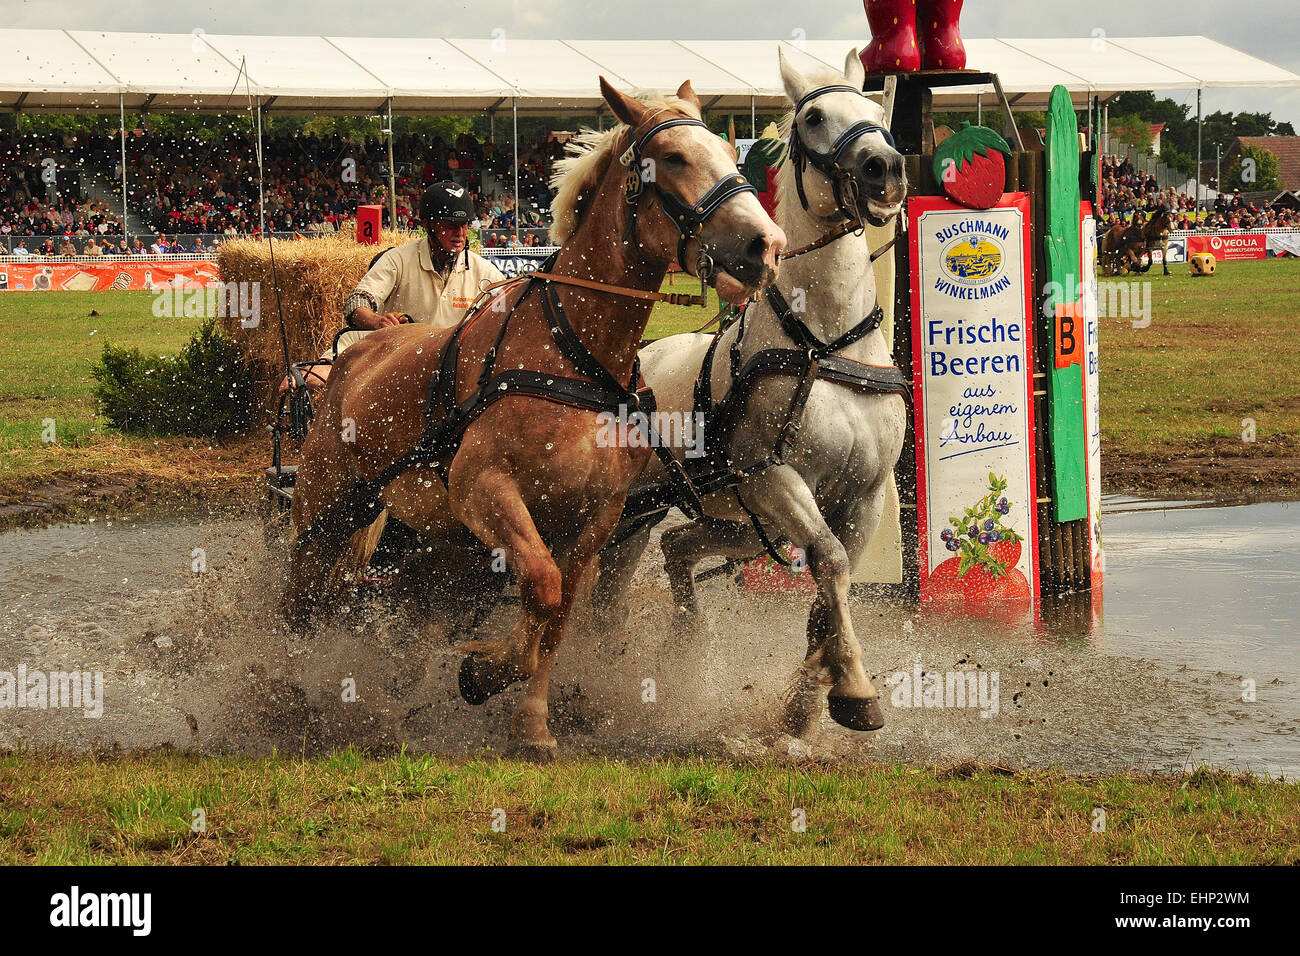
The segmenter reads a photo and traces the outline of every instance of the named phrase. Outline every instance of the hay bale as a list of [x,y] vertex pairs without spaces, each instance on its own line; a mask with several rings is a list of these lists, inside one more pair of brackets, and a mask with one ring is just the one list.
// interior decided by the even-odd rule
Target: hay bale
[[216,260],[224,283],[259,283],[261,321],[255,328],[243,329],[238,315],[221,317],[223,331],[237,344],[246,359],[254,366],[259,382],[271,386],[267,389],[257,389],[257,399],[269,399],[285,368],[280,332],[281,309],[290,357],[294,362],[313,358],[323,353],[345,321],[341,313],[343,302],[366,271],[371,260],[381,250],[414,240],[419,233],[385,229],[378,245],[358,244],[352,230],[346,228],[329,235],[312,239],[274,240],[276,283],[272,278],[270,246],[267,240],[239,239],[222,243]]

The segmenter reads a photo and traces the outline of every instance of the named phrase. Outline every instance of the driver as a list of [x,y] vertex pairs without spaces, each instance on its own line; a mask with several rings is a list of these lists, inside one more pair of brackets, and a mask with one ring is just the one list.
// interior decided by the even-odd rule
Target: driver
[[[345,301],[342,309],[348,328],[306,376],[307,385],[314,389],[324,385],[329,373],[329,362],[338,354],[374,330],[411,321],[431,324],[441,329],[458,326],[481,289],[506,278],[494,265],[468,248],[468,228],[475,215],[474,203],[466,188],[446,180],[433,185],[422,195],[419,213],[428,236],[387,250],[379,255]],[[287,377],[280,390],[290,387]]]

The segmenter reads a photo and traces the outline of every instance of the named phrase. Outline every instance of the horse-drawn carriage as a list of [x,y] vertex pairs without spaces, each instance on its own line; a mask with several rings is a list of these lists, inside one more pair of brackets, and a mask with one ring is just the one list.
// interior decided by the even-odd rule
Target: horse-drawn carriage
[[[460,673],[461,696],[476,704],[517,681],[529,681],[512,724],[512,742],[523,752],[548,757],[556,746],[545,721],[551,664],[583,575],[612,540],[593,603],[614,607],[656,521],[675,505],[695,520],[664,535],[669,574],[681,607],[693,608],[694,566],[708,554],[742,557],[786,539],[801,550],[819,590],[808,624],[809,648],[786,713],[787,727],[802,733],[816,721],[826,682],[832,718],[856,730],[876,729],[884,720],[847,608],[849,581],[881,516],[885,488],[903,443],[906,388],[883,337],[866,227],[893,224],[906,192],[902,165],[877,103],[862,93],[865,72],[855,49],[842,75],[806,77],[782,57],[782,76],[794,110],[789,119],[790,161],[782,169],[781,228],[763,211],[728,148],[706,128],[689,81],[671,98],[639,103],[601,82],[603,96],[624,125],[578,137],[569,158],[557,165],[554,233],[562,247],[543,268],[487,291],[455,331],[398,325],[370,335],[341,354],[312,408],[298,369],[274,427],[268,499],[293,525],[285,611],[301,622],[328,596],[344,552],[360,548],[374,566],[377,515],[402,532],[420,567],[407,581],[452,583],[493,574],[499,590],[509,571],[520,587],[520,618],[507,640],[468,640]],[[705,299],[658,292],[671,260],[744,309],[742,318],[715,335],[675,335],[637,352],[654,301]],[[690,472],[655,433],[656,410],[693,424],[699,407],[708,406],[704,433],[688,439],[708,454]],[[599,443],[601,416],[639,414],[636,441]],[[302,440],[300,466],[283,463],[283,441]],[[779,257],[792,282],[775,284]],[[643,159],[654,159],[657,176],[645,179]],[[832,273],[848,279],[833,283],[814,278]],[[786,255],[786,229],[799,247]]]
[[1168,242],[1173,223],[1173,215],[1168,206],[1163,205],[1148,216],[1136,212],[1130,222],[1116,222],[1099,240],[1099,265],[1104,273],[1111,276],[1124,275],[1133,272],[1144,274],[1149,271],[1154,262],[1154,250],[1158,248],[1162,251],[1162,263],[1164,274],[1168,275]]

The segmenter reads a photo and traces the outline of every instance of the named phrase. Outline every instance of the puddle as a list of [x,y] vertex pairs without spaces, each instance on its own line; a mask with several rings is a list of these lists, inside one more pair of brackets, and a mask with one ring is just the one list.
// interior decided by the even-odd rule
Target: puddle
[[[1300,577],[1293,560],[1300,535],[1300,505],[1153,502],[1116,496],[1105,500],[1107,580],[1101,614],[1093,614],[1088,596],[1048,607],[1040,628],[932,616],[872,595],[854,598],[854,624],[879,687],[889,700],[886,729],[868,736],[843,730],[826,719],[804,747],[777,733],[774,716],[803,650],[808,598],[746,594],[722,576],[701,586],[703,621],[693,632],[675,629],[657,544],[648,551],[631,590],[628,626],[618,635],[599,635],[578,615],[560,651],[552,693],[554,728],[564,751],[644,756],[693,750],[716,753],[795,752],[836,759],[935,762],[978,759],[1018,766],[1058,766],[1074,772],[1177,769],[1200,764],[1300,777]],[[445,621],[414,621],[376,607],[346,608],[309,636],[289,635],[274,612],[283,569],[281,549],[252,519],[158,517],[0,534],[0,671],[103,671],[104,715],[93,720],[74,710],[0,709],[0,747],[141,748],[165,744],[209,750],[312,752],[349,743],[463,754],[503,745],[515,691],[475,709],[459,700],[455,678],[460,656],[447,643]],[[983,718],[978,707],[914,707],[885,683],[920,671],[998,674],[998,714]],[[506,605],[484,627],[495,634],[510,626],[515,609]],[[1243,681],[1254,681],[1255,701],[1243,701]],[[348,680],[356,682],[356,701],[343,701]]]

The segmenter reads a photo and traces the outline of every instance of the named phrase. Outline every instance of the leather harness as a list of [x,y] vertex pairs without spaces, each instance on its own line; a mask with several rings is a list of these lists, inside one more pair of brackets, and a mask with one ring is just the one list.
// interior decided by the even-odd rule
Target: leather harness
[[[690,297],[628,289],[549,273],[558,251],[537,270],[485,289],[441,349],[437,367],[427,386],[424,431],[414,447],[374,478],[356,487],[298,536],[300,544],[320,535],[346,531],[377,518],[383,507],[379,496],[385,486],[410,469],[430,468],[446,486],[450,467],[468,427],[494,402],[509,395],[526,395],[554,403],[603,412],[642,412],[637,421],[649,445],[663,461],[677,503],[692,519],[702,515],[702,504],[682,465],[662,443],[651,421],[655,406],[653,391],[641,385],[638,356],[627,385],[621,384],[575,334],[558,298],[555,283],[571,284],[630,297],[696,301]],[[654,125],[638,138],[633,131],[631,144],[619,159],[629,168],[624,197],[633,208],[628,217],[628,233],[634,232],[636,207],[647,185],[659,198],[663,209],[679,231],[678,260],[682,267],[687,242],[700,236],[705,222],[730,198],[744,192],[758,192],[741,175],[723,177],[696,204],[688,204],[653,179],[643,180],[640,167],[641,150],[657,132],[681,125],[708,126],[692,118],[673,118]],[[496,358],[515,310],[534,288],[541,287],[542,307],[553,341],[584,379],[525,369],[507,369],[495,374]],[[461,337],[469,324],[482,314],[493,289],[519,282],[528,284],[504,317],[495,342],[485,355],[476,390],[462,402],[456,402],[456,384]],[[700,265],[712,269],[711,259],[701,249]],[[702,282],[708,277],[701,267]]]
[[[879,304],[861,321],[830,343],[823,343],[790,308],[783,294],[773,285],[764,290],[765,299],[796,347],[763,349],[741,365],[741,344],[744,334],[744,311],[740,312],[738,333],[730,348],[731,384],[723,399],[714,403],[711,388],[713,364],[723,331],[720,326],[704,358],[694,386],[693,411],[702,417],[704,434],[695,434],[695,447],[708,449],[702,457],[686,460],[693,489],[700,496],[731,487],[739,506],[744,510],[769,555],[782,566],[790,564],[770,540],[756,514],[743,502],[738,485],[746,478],[775,465],[784,465],[794,449],[813,383],[818,379],[856,389],[911,398],[911,385],[896,366],[872,366],[835,354],[879,328],[884,315]],[[827,153],[809,149],[798,133],[797,116],[809,101],[828,92],[863,92],[851,86],[832,85],[815,89],[801,98],[795,108],[790,151],[800,203],[809,210],[802,179],[805,166],[810,164],[830,180],[843,222],[815,242],[782,256],[787,259],[819,249],[852,232],[860,233],[857,191],[849,170],[840,163],[845,150],[861,136],[878,131],[892,148],[895,142],[887,129],[868,121],[858,121],[838,135]],[[775,374],[796,376],[796,386],[771,454],[758,461],[738,466],[729,455],[732,432],[758,379]],[[659,523],[673,505],[681,506],[672,480],[641,488],[629,495],[620,528],[607,547],[615,546],[648,525]],[[871,254],[871,264],[894,245],[896,237]]]

